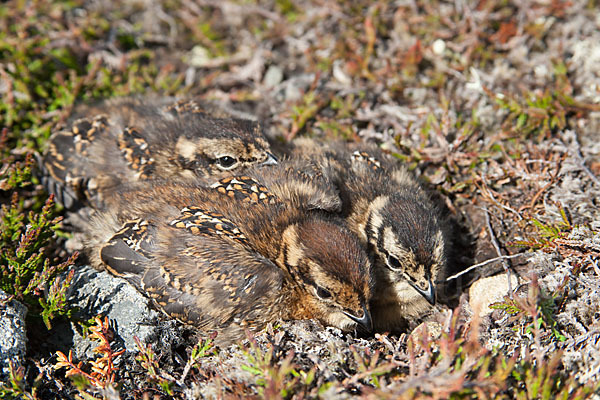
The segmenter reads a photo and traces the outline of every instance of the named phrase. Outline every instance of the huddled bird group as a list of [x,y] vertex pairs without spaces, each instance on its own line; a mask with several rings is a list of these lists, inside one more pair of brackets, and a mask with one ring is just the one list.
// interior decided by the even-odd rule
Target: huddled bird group
[[278,157],[274,156],[258,122],[233,116],[221,109],[198,100],[124,98],[77,108],[65,128],[52,134],[47,150],[40,158],[42,183],[72,213],[86,210],[87,218],[79,219],[75,227],[85,235],[85,248],[92,264],[130,282],[167,315],[198,327],[203,333],[218,331],[218,341],[226,343],[243,338],[245,329],[259,330],[272,321],[312,318],[345,331],[398,332],[427,313],[436,302],[436,283],[445,275],[448,237],[442,216],[422,186],[407,169],[376,146],[362,143],[323,142],[302,137],[291,142]]

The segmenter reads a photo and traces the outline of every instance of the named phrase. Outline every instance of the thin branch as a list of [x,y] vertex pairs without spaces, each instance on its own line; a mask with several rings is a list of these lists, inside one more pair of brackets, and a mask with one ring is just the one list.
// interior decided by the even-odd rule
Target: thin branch
[[446,281],[450,281],[470,272],[471,271],[478,268],[501,260],[512,259],[528,255],[533,253],[518,253],[520,254],[508,255],[504,255],[486,260],[477,264],[475,264],[458,273],[447,278]]

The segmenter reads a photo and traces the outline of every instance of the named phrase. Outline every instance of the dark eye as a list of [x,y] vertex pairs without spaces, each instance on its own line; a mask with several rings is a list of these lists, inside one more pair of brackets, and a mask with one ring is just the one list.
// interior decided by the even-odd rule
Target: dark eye
[[391,255],[388,255],[387,260],[387,264],[390,269],[394,271],[401,270],[402,268],[402,266],[399,260]]
[[228,156],[224,156],[217,159],[217,164],[221,167],[227,169],[232,167],[237,161],[235,158]]
[[316,286],[316,295],[323,300],[328,299],[332,297],[332,294],[326,289],[319,286]]

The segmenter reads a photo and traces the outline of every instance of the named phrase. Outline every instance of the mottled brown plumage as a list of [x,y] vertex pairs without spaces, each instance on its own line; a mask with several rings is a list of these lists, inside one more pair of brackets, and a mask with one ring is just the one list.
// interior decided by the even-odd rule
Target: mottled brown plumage
[[86,229],[90,239],[91,258],[96,265],[128,280],[155,300],[156,304],[168,314],[199,327],[206,332],[218,329],[221,343],[242,338],[244,328],[261,328],[268,322],[290,319],[316,319],[344,330],[354,329],[357,324],[370,327],[370,263],[359,241],[344,225],[343,221],[321,211],[310,211],[300,196],[286,198],[276,196],[287,192],[277,189],[273,191],[262,181],[246,176],[236,177],[203,186],[172,183],[148,184],[144,190],[122,192],[112,211],[99,213]]
[[42,180],[51,193],[55,193],[60,202],[69,210],[86,204],[98,208],[121,187],[154,179],[166,179],[178,181],[194,180],[198,177],[223,176],[238,172],[252,165],[276,163],[258,123],[229,116],[223,111],[219,112],[215,106],[207,105],[193,99],[176,101],[171,98],[144,99],[138,98],[111,99],[95,106],[81,106],[77,108],[66,129],[57,131],[51,136],[47,150],[41,158]]
[[373,145],[365,144],[322,143],[309,139],[298,139],[295,144],[292,154],[309,158],[314,163],[324,159],[322,168],[339,190],[343,206],[342,214],[345,218],[349,227],[362,241],[374,257],[374,266],[373,270],[375,283],[371,305],[375,329],[382,331],[400,331],[406,328],[407,324],[427,313],[436,300],[435,283],[442,278],[446,265],[447,238],[445,225],[439,211],[413,175],[392,158]]
[[327,159],[317,162],[313,162],[303,157],[283,157],[278,164],[267,168],[263,168],[256,166],[252,167],[245,171],[243,176],[237,176],[222,179],[210,186],[222,193],[240,200],[249,202],[266,201],[272,203],[278,201],[285,201],[289,206],[308,211],[313,210],[318,210],[337,213],[342,211],[342,203],[334,182],[324,172],[328,163]]

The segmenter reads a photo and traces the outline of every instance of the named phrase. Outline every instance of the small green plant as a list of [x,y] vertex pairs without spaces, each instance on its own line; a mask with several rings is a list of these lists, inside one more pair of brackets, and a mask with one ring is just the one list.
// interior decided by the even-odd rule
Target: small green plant
[[307,124],[310,120],[314,119],[320,109],[325,106],[327,102],[323,99],[316,95],[316,91],[312,90],[304,95],[301,101],[296,105],[292,107],[293,113],[291,116],[292,121],[292,125],[287,137],[288,140],[293,139]]
[[559,63],[555,68],[555,74],[556,78],[555,87],[546,89],[543,93],[528,92],[524,94],[522,98],[509,94],[499,94],[494,96],[495,102],[500,108],[508,111],[508,115],[503,125],[505,130],[527,138],[535,138],[539,140],[550,137],[554,132],[564,129],[567,125],[567,118],[572,114],[586,112],[590,110],[597,110],[597,106],[576,101],[570,94],[572,89],[565,72],[565,66]]
[[210,354],[216,354],[216,350],[213,342],[216,337],[216,331],[208,339],[204,340],[201,339],[193,348],[191,352],[190,357],[189,363],[198,369],[202,369],[198,364],[198,360],[207,356]]
[[22,366],[18,366],[11,360],[9,360],[9,367],[8,382],[0,382],[0,398],[33,400],[38,399],[37,394],[37,386],[42,376],[37,377],[31,390],[28,390],[25,378],[25,368]]
[[298,384],[299,378],[303,377],[304,381],[312,382],[313,375],[302,375],[295,369],[295,365],[292,362],[294,356],[294,352],[290,351],[283,360],[276,362],[273,358],[273,348],[271,347],[265,351],[260,348],[252,338],[249,347],[243,353],[247,360],[247,364],[242,365],[242,369],[251,373],[257,377],[256,383],[259,385],[259,393],[261,397],[269,399],[282,398],[287,398],[291,396],[294,391],[294,387]]
[[285,16],[287,20],[291,23],[295,21],[301,13],[301,9],[290,0],[276,0],[275,3],[278,10],[281,14]]
[[509,111],[509,115],[505,124],[508,129],[526,137],[538,137],[536,138],[549,137],[556,130],[563,129],[566,125],[566,118],[569,105],[573,104],[573,100],[568,96],[563,93],[547,90],[541,95],[537,95],[533,93],[529,93],[525,95],[526,99],[524,101],[516,98],[509,95],[497,96],[496,101],[500,107]]
[[353,118],[355,115],[356,104],[360,102],[365,96],[364,91],[357,95],[351,94],[344,96],[333,96],[326,107],[335,113],[332,117],[326,117],[322,115],[318,115],[315,125],[324,132],[326,137],[337,139],[352,140],[356,135],[355,129],[352,125]]
[[160,369],[156,354],[152,349],[151,344],[143,345],[137,336],[134,339],[139,351],[136,359],[147,373],[148,380],[157,384],[161,388],[163,392],[170,396],[174,394],[172,387],[174,380],[173,378],[163,376],[160,371]]
[[535,308],[535,317],[528,318],[528,309],[532,309],[530,301],[517,298],[510,299],[507,295],[504,301],[493,304],[490,308],[502,310],[513,317],[511,320],[520,321],[520,326],[513,328],[516,330],[522,328],[526,334],[531,335],[534,331],[549,330],[556,341],[564,342],[567,338],[560,332],[558,322],[554,319],[554,315],[557,309],[557,298],[541,294],[538,294],[537,304]]
[[555,240],[566,238],[575,227],[571,223],[568,213],[562,206],[560,209],[561,220],[555,223],[544,223],[533,217],[530,222],[537,230],[537,234],[524,240],[509,242],[509,244],[513,246],[526,247],[536,250],[540,250],[551,251],[556,248]]
[[521,399],[539,399],[543,400],[562,399],[580,400],[589,398],[594,391],[598,389],[598,385],[594,385],[579,386],[573,377],[565,377],[560,369],[562,355],[562,351],[557,351],[550,355],[548,359],[536,364],[530,361],[520,361],[510,370],[511,374],[510,377],[515,381],[515,389],[514,398]]
[[351,350],[357,366],[358,368],[358,373],[353,376],[352,381],[357,381],[361,379],[366,379],[371,384],[378,388],[382,388],[378,377],[384,376],[392,370],[394,369],[394,365],[390,363],[379,364],[379,357],[380,355],[378,351],[371,355],[369,349],[365,349],[364,354],[361,354],[356,348],[352,347]]
[[[63,263],[53,264],[49,257],[49,248],[54,240],[62,218],[53,216],[54,203],[52,195],[48,198],[39,212],[31,211],[27,213],[16,189],[28,186],[31,182],[32,155],[28,155],[23,162],[15,161],[5,157],[0,174],[0,188],[5,191],[12,191],[9,204],[3,204],[0,208],[0,289],[15,296],[17,300],[25,302],[30,308],[30,312],[41,315],[47,328],[51,328],[51,320],[58,315],[68,315],[69,311],[66,302],[66,292],[73,278],[73,271],[62,278],[60,274],[73,264],[77,256],[76,252]],[[6,138],[6,130],[2,136]]]
[[[33,156],[29,153],[22,162],[16,162],[9,156],[3,159],[2,168],[0,171],[0,190],[7,191],[28,186],[31,182],[31,172],[33,165]],[[5,127],[2,131],[0,138],[0,149],[4,150],[8,136],[8,131]]]

